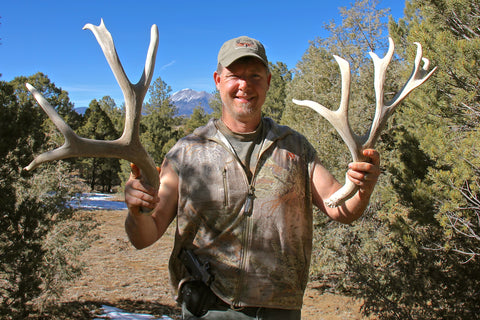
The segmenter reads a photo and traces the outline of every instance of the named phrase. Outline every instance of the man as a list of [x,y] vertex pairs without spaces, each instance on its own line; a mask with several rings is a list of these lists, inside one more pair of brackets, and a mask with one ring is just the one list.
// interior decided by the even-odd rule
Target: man
[[[261,116],[261,111],[270,83],[271,75],[268,69],[268,62],[263,45],[253,38],[240,37],[225,42],[218,53],[218,67],[214,74],[214,80],[222,101],[222,116],[179,141],[167,155],[162,167],[158,192],[143,183],[136,167],[125,187],[126,201],[129,211],[126,221],[126,230],[133,245],[138,248],[149,246],[161,237],[173,219],[177,217],[177,229],[174,248],[170,260],[171,283],[178,292],[184,319],[300,319],[303,295],[308,279],[312,240],[312,204],[316,206],[334,220],[348,224],[360,217],[367,206],[379,174],[379,154],[373,150],[365,150],[364,154],[370,158],[370,162],[350,163],[347,177],[360,187],[359,192],[339,208],[328,208],[322,202],[342,186],[321,164],[314,149],[302,135]],[[152,209],[153,215],[142,215],[140,207]]]

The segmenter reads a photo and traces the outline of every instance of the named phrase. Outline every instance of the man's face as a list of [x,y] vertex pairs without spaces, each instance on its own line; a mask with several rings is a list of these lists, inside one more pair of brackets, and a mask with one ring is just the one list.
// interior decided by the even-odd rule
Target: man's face
[[223,106],[222,115],[222,119],[245,122],[252,121],[259,121],[261,114],[261,108],[265,101],[266,95],[269,88],[271,76],[264,64],[259,60],[255,58],[244,58],[236,61],[229,66],[223,69],[219,75],[218,71],[214,73],[214,79],[218,90],[220,94]]

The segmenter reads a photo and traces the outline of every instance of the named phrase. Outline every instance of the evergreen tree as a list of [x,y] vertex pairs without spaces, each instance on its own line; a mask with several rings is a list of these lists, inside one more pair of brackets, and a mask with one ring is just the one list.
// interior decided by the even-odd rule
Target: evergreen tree
[[[20,76],[13,79],[10,83],[14,88],[15,92],[14,92],[21,105],[24,106],[28,103],[36,106],[36,101],[27,89],[24,84],[29,83],[36,88],[65,121],[75,130],[81,125],[81,116],[74,111],[74,105],[70,100],[67,92],[64,90],[55,86],[45,74],[40,72],[28,77]],[[37,113],[39,114],[38,121],[43,121],[48,118],[40,108],[36,108]]]
[[33,154],[45,149],[50,142],[48,135],[41,134],[43,122],[38,110],[22,90],[18,81],[12,83],[0,82],[0,129],[1,133],[0,154],[2,161],[0,165],[0,191],[2,195],[0,202],[0,262],[0,318],[13,319],[27,319],[34,312],[38,302],[61,293],[66,281],[72,279],[79,274],[81,267],[77,255],[89,243],[85,238],[88,226],[85,222],[75,218],[73,211],[66,207],[66,202],[75,190],[69,166],[63,161],[54,165],[44,165],[34,173],[25,173],[22,168],[31,161]]
[[191,115],[187,120],[185,124],[183,129],[185,133],[185,135],[187,135],[191,133],[197,128],[201,126],[203,126],[208,122],[209,118],[209,116],[202,107],[201,105],[195,107]]
[[292,73],[288,69],[287,65],[281,62],[274,64],[270,63],[269,67],[272,76],[269,90],[263,107],[262,108],[263,115],[271,118],[278,123],[281,121],[282,115],[285,108],[286,102],[286,88],[292,79]]
[[[109,96],[104,96],[98,103],[100,107],[106,114],[114,126],[117,133],[120,134],[123,132],[125,120],[125,111],[123,107],[121,108],[117,107],[116,103],[115,103],[114,99]],[[120,136],[116,137],[117,138]]]
[[[81,160],[81,174],[88,182],[92,191],[98,186],[102,187],[102,191],[110,192],[113,186],[118,185],[120,182],[118,175],[120,168],[120,163],[118,159],[110,158],[85,158]],[[86,138],[97,140],[112,140],[116,139],[120,136],[110,118],[97,100],[92,100],[84,116],[84,125],[78,130],[78,134]]]
[[215,92],[213,92],[213,97],[210,99],[209,104],[213,111],[211,115],[211,117],[216,118],[214,119],[219,119],[221,118],[222,110],[222,104],[219,92],[218,90],[215,90]]
[[[405,18],[390,22],[390,34],[395,40],[398,60],[387,79],[392,79],[391,89],[394,93],[410,74],[415,55],[415,40],[422,44],[424,53],[439,70],[399,106],[379,145],[384,172],[369,210],[360,221],[347,228],[338,227],[323,219],[317,219],[316,244],[313,266],[315,276],[323,278],[338,289],[362,298],[365,302],[363,311],[373,313],[384,319],[442,319],[451,318],[474,319],[479,318],[478,293],[480,274],[478,262],[480,225],[479,220],[479,138],[478,131],[479,109],[478,82],[479,40],[478,3],[474,1],[415,1],[406,3]],[[319,56],[323,55],[323,48],[309,48]],[[308,82],[316,81],[311,77]]]
[[[415,53],[414,40],[422,43],[425,55],[440,67],[439,72],[399,107],[377,147],[381,151],[384,172],[371,203],[370,209],[361,220],[348,227],[339,226],[320,216],[316,217],[315,246],[312,272],[315,277],[321,277],[337,289],[363,298],[365,313],[375,313],[383,318],[410,319],[450,318],[456,316],[473,319],[478,313],[478,268],[467,259],[475,257],[478,250],[478,147],[472,147],[473,141],[478,141],[478,90],[473,89],[478,81],[478,47],[471,31],[468,36],[458,36],[459,31],[470,23],[469,18],[475,16],[476,5],[471,1],[426,1],[414,1],[407,5],[407,17],[397,23],[391,22],[391,34],[395,40],[399,60],[391,63],[387,80],[387,92],[397,92],[410,73]],[[350,62],[352,69],[352,91],[350,105],[363,107],[349,112],[356,132],[366,131],[373,115],[372,64],[364,58],[366,51],[383,51],[386,12],[376,11],[373,1],[357,1],[348,9],[342,9],[343,24],[339,27],[332,23],[326,26],[333,36],[314,42],[297,66],[298,71],[289,89],[289,98],[314,100],[332,108],[338,108],[340,86],[338,66],[330,58],[332,53],[343,57]],[[328,123],[309,110],[301,110],[289,104],[281,120],[307,135],[317,148],[320,158],[328,168],[338,176],[348,161],[339,158],[338,144],[343,144]],[[460,257],[453,252],[463,252],[467,258]],[[450,25],[440,25],[439,21],[449,21]],[[451,26],[452,17],[456,18],[455,27]],[[474,10],[469,16],[466,10]],[[479,30],[473,22],[473,30]]]
[[[480,10],[478,2],[469,0],[457,1],[442,0],[438,1],[412,1],[406,3],[405,18],[391,22],[391,33],[398,44],[398,54],[406,61],[413,61],[414,53],[409,44],[418,41],[423,45],[424,51],[438,68],[437,73],[400,108],[402,114],[396,118],[396,126],[390,142],[392,153],[384,160],[390,176],[391,186],[383,196],[385,200],[381,215],[390,215],[391,229],[396,231],[396,237],[390,237],[398,249],[390,259],[395,262],[387,281],[396,283],[404,289],[390,295],[392,301],[396,301],[399,308],[414,318],[479,318],[478,289],[480,282],[480,268],[475,261],[480,254],[479,191],[479,139],[478,126],[480,113],[478,87],[480,76],[478,72],[480,43],[478,14]],[[375,311],[385,306],[373,303]],[[406,277],[406,273],[415,274],[416,278]],[[372,295],[371,301],[379,298]]]
[[174,104],[170,101],[171,88],[159,77],[154,82],[149,91],[149,99],[144,108],[144,116],[142,120],[142,130],[141,137],[142,143],[153,158],[157,165],[161,164],[165,155],[176,142],[181,134],[176,129],[180,121],[175,117],[178,111]]

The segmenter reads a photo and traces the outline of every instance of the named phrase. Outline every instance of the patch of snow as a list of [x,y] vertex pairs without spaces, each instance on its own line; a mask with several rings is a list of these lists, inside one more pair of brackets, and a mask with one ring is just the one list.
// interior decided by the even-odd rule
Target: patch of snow
[[108,194],[98,193],[83,193],[78,195],[68,202],[69,206],[75,209],[92,210],[122,210],[127,209],[125,202],[121,201],[113,201],[113,196]]
[[130,313],[118,308],[104,305],[102,305],[102,309],[104,313],[97,318],[94,318],[94,320],[110,319],[119,320],[141,320],[145,319],[154,320],[173,320],[173,319],[163,314],[161,318],[155,318],[154,316],[147,314]]

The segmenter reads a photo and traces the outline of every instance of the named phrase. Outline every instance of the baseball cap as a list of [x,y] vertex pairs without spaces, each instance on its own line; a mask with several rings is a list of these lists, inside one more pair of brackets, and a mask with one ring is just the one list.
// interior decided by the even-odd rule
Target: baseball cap
[[264,46],[257,40],[246,36],[242,36],[226,41],[222,46],[218,54],[218,61],[222,66],[227,67],[240,58],[248,56],[256,57],[262,61],[264,65],[268,68],[268,60],[266,55]]

